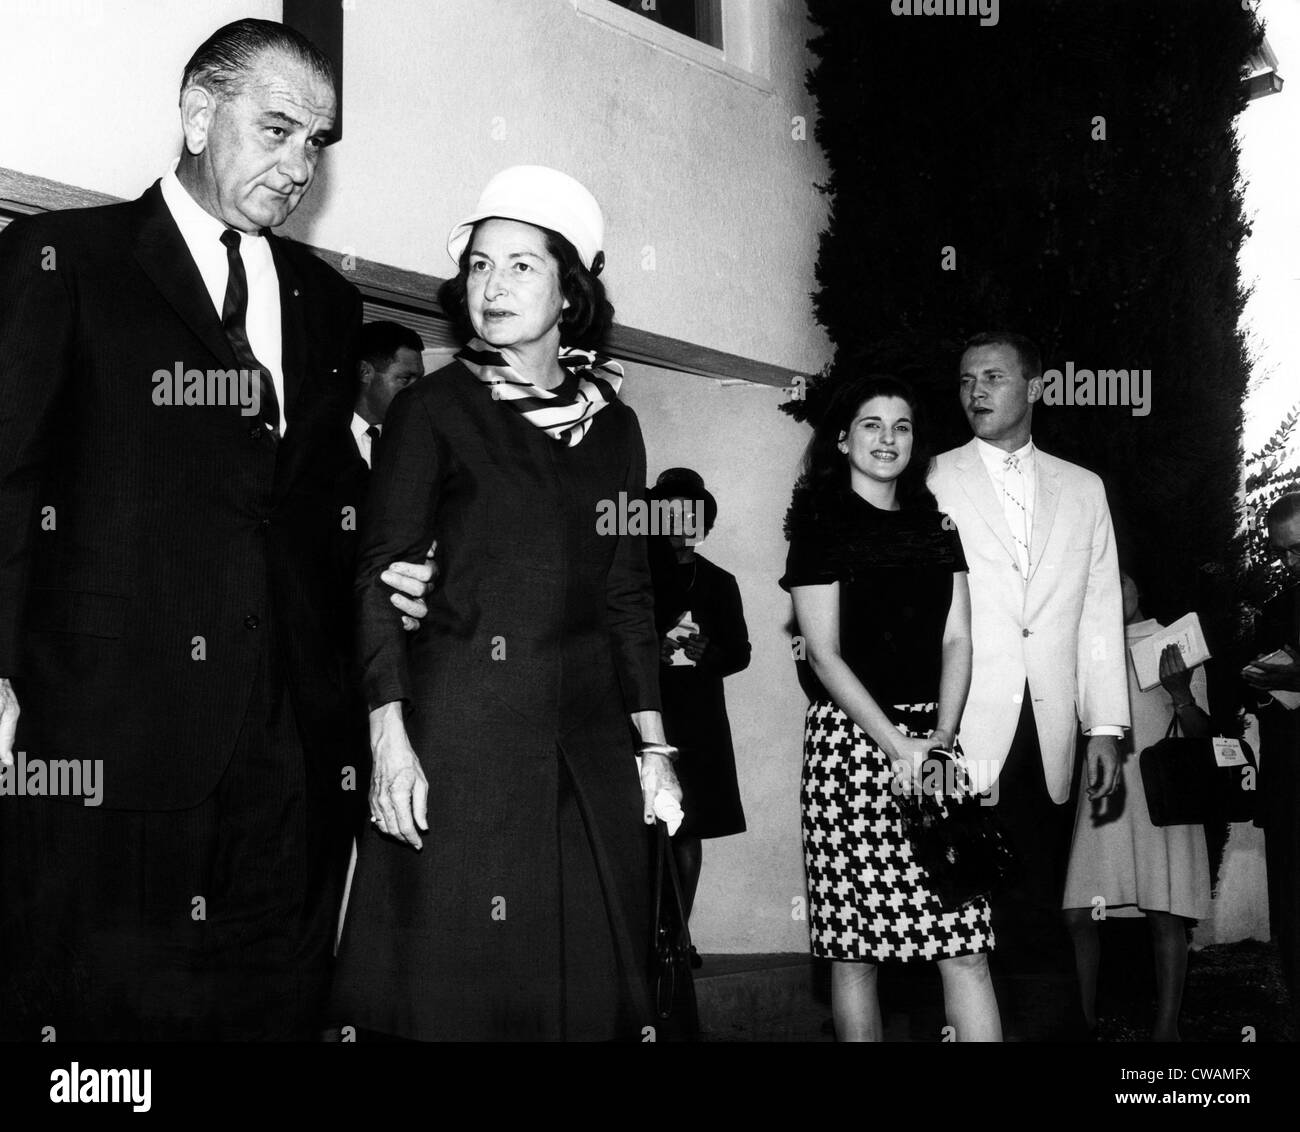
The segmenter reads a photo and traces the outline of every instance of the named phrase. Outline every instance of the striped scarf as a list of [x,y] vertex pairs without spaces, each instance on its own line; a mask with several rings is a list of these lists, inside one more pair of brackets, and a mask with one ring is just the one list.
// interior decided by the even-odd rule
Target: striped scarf
[[570,390],[568,381],[558,390],[543,389],[525,380],[501,356],[476,337],[455,356],[478,380],[491,387],[493,398],[507,403],[527,421],[568,446],[576,446],[586,434],[593,416],[616,398],[623,379],[622,365],[594,352],[568,347],[560,349],[558,360],[567,373],[577,377],[577,390]]

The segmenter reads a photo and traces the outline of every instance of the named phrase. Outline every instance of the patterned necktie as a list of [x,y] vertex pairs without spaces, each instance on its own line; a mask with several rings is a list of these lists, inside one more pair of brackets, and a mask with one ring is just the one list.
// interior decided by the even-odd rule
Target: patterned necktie
[[1005,514],[1013,539],[1022,579],[1027,579],[1030,565],[1029,529],[1025,491],[1024,468],[1016,455],[1008,455],[1004,461],[1003,505]]
[[258,374],[260,390],[259,419],[265,423],[276,439],[280,438],[280,413],[278,400],[270,372],[257,361],[249,343],[246,326],[248,295],[247,277],[240,252],[240,233],[231,229],[225,229],[220,238],[227,251],[229,271],[222,312],[222,326],[240,367]]

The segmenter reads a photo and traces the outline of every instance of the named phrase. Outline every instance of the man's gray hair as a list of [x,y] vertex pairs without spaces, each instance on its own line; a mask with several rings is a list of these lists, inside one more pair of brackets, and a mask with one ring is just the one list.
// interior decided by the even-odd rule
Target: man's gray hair
[[206,88],[220,99],[238,95],[245,78],[257,59],[266,51],[278,51],[308,67],[315,75],[337,90],[333,63],[311,41],[297,31],[280,23],[249,18],[225,25],[212,34],[195,52],[184,69],[180,93],[195,85]]

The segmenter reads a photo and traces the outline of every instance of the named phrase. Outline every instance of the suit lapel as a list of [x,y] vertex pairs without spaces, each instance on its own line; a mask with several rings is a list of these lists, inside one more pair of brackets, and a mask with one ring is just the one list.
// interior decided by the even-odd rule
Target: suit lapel
[[1031,557],[1029,577],[1032,578],[1037,571],[1052,529],[1060,494],[1061,474],[1059,468],[1050,465],[1042,450],[1036,450],[1034,462],[1036,475],[1035,484],[1034,519],[1031,534]]
[[223,368],[234,368],[238,365],[202,277],[184,240],[163,199],[159,185],[155,183],[139,200],[142,217],[135,241],[134,255],[140,266],[179,316],[220,361]]
[[976,446],[977,441],[973,440],[958,450],[955,464],[958,474],[958,483],[1013,562],[1018,562],[1012,537],[1002,506]]

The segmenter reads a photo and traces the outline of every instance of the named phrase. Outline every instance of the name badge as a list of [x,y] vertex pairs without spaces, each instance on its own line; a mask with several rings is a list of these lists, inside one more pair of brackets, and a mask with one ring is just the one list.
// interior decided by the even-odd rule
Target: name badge
[[1218,766],[1227,768],[1248,765],[1247,761],[1239,740],[1230,738],[1214,737],[1212,740],[1215,759]]

